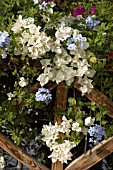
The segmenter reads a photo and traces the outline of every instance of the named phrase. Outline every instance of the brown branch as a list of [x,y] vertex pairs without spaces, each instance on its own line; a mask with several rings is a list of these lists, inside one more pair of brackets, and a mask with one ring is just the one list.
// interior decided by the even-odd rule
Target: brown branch
[[[108,114],[107,112],[108,116],[109,116],[113,118],[113,103],[108,97],[103,94],[98,90],[95,88],[88,94],[88,92],[85,96],[91,100],[92,101],[93,101],[98,105],[102,103],[105,103],[106,105],[107,110],[108,108]],[[76,82],[75,81],[74,87],[79,90],[80,90],[80,85]]]
[[2,148],[16,159],[27,167],[31,170],[49,170],[47,167],[42,164],[37,160],[31,156],[27,154],[24,150],[17,146],[10,140],[2,134],[0,132],[0,147]]
[[66,170],[86,170],[88,169],[104,158],[109,155],[109,154],[113,152],[113,137],[112,137],[107,140],[101,141],[103,142],[93,148],[92,151],[91,153],[91,151],[87,151],[86,154],[81,155],[81,156],[70,163],[65,169]]

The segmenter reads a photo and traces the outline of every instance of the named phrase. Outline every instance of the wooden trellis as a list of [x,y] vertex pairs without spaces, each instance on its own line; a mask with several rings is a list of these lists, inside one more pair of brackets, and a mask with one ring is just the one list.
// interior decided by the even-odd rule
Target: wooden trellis
[[[98,145],[93,148],[92,153],[89,151],[79,157],[70,163],[64,170],[86,170],[91,167],[98,162],[108,155],[113,152],[113,137],[109,138],[109,139],[102,141],[102,143]],[[20,162],[26,166],[31,170],[49,170],[49,169],[34,158],[26,153],[24,150],[19,147],[18,147],[10,140],[2,134],[0,132],[0,147],[2,148],[11,155],[15,158]],[[67,93],[68,89],[64,88],[63,83],[61,83],[58,85],[57,85],[54,83],[48,83],[47,88],[51,90],[56,87],[57,87],[56,98],[56,109],[61,109],[65,110],[67,105]],[[98,105],[102,102],[106,104],[106,106],[108,109],[109,110],[108,115],[109,116],[113,118],[113,103],[109,98],[102,94],[99,90],[95,89],[93,89],[91,93],[85,95],[91,100],[96,102],[95,103]],[[51,170],[63,170],[63,164],[59,161],[51,165]],[[37,83],[30,88],[27,90],[30,92],[36,91],[40,86],[39,83]],[[76,82],[75,81],[74,87],[79,90],[80,85]],[[56,115],[55,117],[55,121],[58,121],[59,124],[61,120]]]

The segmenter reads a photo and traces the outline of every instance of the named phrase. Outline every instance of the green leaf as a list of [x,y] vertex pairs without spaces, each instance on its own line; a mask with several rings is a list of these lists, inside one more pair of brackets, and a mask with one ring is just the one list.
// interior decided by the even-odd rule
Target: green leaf
[[69,99],[68,97],[69,106],[76,106],[76,100],[74,98],[70,97]]

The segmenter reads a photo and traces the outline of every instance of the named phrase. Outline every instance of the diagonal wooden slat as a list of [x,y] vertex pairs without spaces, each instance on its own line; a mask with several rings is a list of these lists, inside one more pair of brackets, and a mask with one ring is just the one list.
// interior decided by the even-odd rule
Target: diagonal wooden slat
[[87,152],[76,159],[69,164],[65,169],[66,170],[86,170],[88,169],[104,158],[109,155],[109,154],[113,152],[113,137],[111,137],[107,140],[102,141],[99,145],[95,146],[92,150],[92,153],[91,151],[87,151]]
[[2,148],[16,159],[27,167],[31,170],[49,170],[47,167],[42,164],[37,160],[31,156],[27,154],[24,150],[17,146],[10,140],[2,134],[0,132],[0,147]]
[[[98,105],[102,103],[106,104],[106,109],[107,107],[108,111],[107,115],[111,117],[112,119],[113,117],[113,103],[108,97],[101,93],[98,89],[94,88],[88,95],[88,93],[84,95],[91,100],[92,101],[93,101]],[[75,81],[74,87],[79,90],[80,90],[80,85],[76,82]]]

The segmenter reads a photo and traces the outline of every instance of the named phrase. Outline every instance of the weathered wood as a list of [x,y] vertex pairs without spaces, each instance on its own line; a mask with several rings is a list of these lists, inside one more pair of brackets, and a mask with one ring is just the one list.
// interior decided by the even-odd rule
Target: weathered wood
[[63,164],[59,161],[55,162],[57,163],[52,163],[52,167],[51,170],[63,170]]
[[19,147],[18,147],[10,140],[2,134],[0,132],[0,147],[2,148],[16,159],[27,167],[31,170],[49,170],[47,167],[42,164],[37,160],[31,156],[27,154],[24,150]]
[[66,110],[67,104],[67,96],[68,88],[64,87],[64,85],[62,81],[58,86],[57,88],[56,97],[56,108],[60,110],[61,109],[62,110]]
[[109,154],[113,152],[113,137],[111,137],[107,140],[102,141],[99,145],[95,146],[92,150],[92,152],[90,151],[86,152],[86,154],[84,154],[79,157],[70,163],[65,169],[66,170],[86,170],[88,169],[104,158],[109,155]]
[[[64,87],[64,85],[62,81],[58,86],[57,88],[56,95],[56,99],[55,108],[62,111],[65,110],[66,110],[67,104],[67,97],[68,89]],[[63,170],[63,163],[59,161],[55,162],[57,163],[52,163],[52,165],[51,170]],[[59,116],[55,113],[54,115],[55,123],[57,120],[58,124],[61,124],[61,120]],[[60,135],[62,135],[61,133]]]
[[[108,114],[107,112],[108,116],[109,116],[113,118],[113,103],[108,97],[103,94],[98,90],[95,88],[88,94],[88,93],[84,95],[91,100],[92,101],[93,101],[98,105],[102,103],[105,103],[106,105],[107,110],[108,108]],[[75,81],[74,87],[79,90],[80,90],[80,85],[76,82]]]

